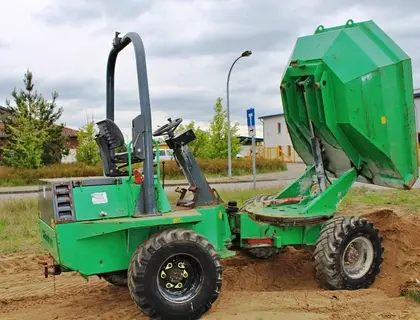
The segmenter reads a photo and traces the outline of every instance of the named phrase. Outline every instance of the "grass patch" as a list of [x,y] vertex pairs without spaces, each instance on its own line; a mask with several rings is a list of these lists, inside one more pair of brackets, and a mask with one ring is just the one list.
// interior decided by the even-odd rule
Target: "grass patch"
[[408,282],[404,285],[401,288],[401,296],[403,296],[411,299],[416,302],[419,302],[420,304],[420,282],[416,281],[412,281]]
[[[19,200],[15,199],[13,200],[3,200],[0,204],[0,254],[22,251],[28,251],[41,252],[38,227],[37,215],[38,205],[36,199],[29,199]],[[397,190],[387,191],[372,190],[365,188],[353,188],[340,205],[340,210],[357,210],[358,206],[362,206],[366,208],[378,209],[385,206],[397,206],[403,209],[407,209],[420,211],[420,203],[418,199],[420,195],[420,190],[402,191]],[[230,200],[236,200],[239,206],[246,200],[258,194],[275,194],[279,192],[279,188],[265,188],[238,190],[231,189],[225,190],[220,190],[219,193],[226,203]],[[169,192],[168,197],[173,204],[180,195],[174,192]]]
[[37,199],[26,199],[24,200],[16,200],[0,201],[0,253],[9,253],[23,251],[32,251],[39,252],[41,249],[39,245],[39,237],[37,215]]
[[415,302],[419,302],[420,304],[420,290],[416,290],[412,289],[414,290],[407,290],[407,291],[403,296],[407,297],[415,301]]
[[343,200],[341,204],[341,208],[346,209],[356,208],[360,205],[370,207],[376,207],[397,206],[409,211],[418,210],[420,209],[420,204],[419,200],[420,194],[420,189],[404,190],[376,190],[365,187],[357,187],[351,189],[347,196]]
[[[94,176],[101,176],[103,172],[101,165],[93,166],[89,166],[77,163],[68,163],[66,164],[59,164],[43,167],[37,170],[31,169],[22,169],[0,166],[0,187],[26,186],[31,185],[38,185],[38,180],[45,178],[54,178]],[[201,169],[208,178],[213,178],[226,177],[228,165],[227,160],[213,159],[197,159]],[[279,160],[272,160],[258,159],[256,163],[257,173],[264,173],[279,172],[287,169],[286,164]],[[232,162],[232,174],[236,176],[247,175],[252,175],[252,161],[245,159],[234,159]],[[165,161],[165,180],[170,180],[185,179],[184,175],[177,165],[175,161]],[[137,163],[135,167],[140,167]]]

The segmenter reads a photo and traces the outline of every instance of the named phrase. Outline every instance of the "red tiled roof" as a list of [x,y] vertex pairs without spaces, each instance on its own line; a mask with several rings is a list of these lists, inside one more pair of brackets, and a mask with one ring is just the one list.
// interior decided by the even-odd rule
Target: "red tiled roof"
[[66,135],[70,136],[71,137],[77,137],[78,131],[71,128],[65,127],[64,127],[62,131],[63,134]]
[[[71,137],[77,137],[77,135],[78,131],[67,127],[64,127],[62,131],[63,134],[68,136]],[[0,123],[0,138],[6,138],[7,136],[5,133],[4,129],[4,125],[1,121]]]

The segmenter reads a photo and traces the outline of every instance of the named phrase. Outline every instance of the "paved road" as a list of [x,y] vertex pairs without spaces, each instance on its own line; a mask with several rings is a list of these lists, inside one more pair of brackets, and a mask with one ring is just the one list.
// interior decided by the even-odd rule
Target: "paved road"
[[[250,189],[254,186],[252,182],[240,182],[238,183],[225,183],[210,185],[218,191],[222,190],[237,189]],[[38,194],[34,192],[35,193],[13,194],[0,194],[0,200],[16,199],[29,198],[34,198],[38,196]],[[280,187],[284,186],[286,182],[287,183],[294,180],[279,180],[277,181],[263,181],[257,182],[257,187]],[[174,192],[177,186],[165,186],[165,191],[170,192]]]
[[[272,179],[276,181],[257,181],[257,187],[284,187],[290,183],[300,175],[303,171],[305,167],[303,164],[288,164],[288,170],[284,172],[265,174],[257,175],[264,179]],[[212,184],[210,181],[210,185],[220,192],[220,190],[243,189],[249,189],[253,187],[253,183],[251,182],[220,183],[216,183]],[[37,197],[37,193],[33,193],[13,194],[0,194],[0,200],[13,199],[29,198],[33,198]],[[357,187],[364,186],[373,189],[390,189],[383,187],[356,182],[352,187]],[[176,188],[176,186],[165,186],[165,190],[169,192],[173,192]],[[418,189],[420,188],[420,178],[415,184],[413,188]],[[242,178],[252,179],[252,176],[245,176]]]

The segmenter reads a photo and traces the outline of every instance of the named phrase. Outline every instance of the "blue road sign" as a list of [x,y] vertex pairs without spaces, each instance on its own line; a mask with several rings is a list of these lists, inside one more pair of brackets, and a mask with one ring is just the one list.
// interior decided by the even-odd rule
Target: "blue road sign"
[[247,126],[250,127],[255,127],[255,113],[254,108],[249,108],[251,109],[247,109]]

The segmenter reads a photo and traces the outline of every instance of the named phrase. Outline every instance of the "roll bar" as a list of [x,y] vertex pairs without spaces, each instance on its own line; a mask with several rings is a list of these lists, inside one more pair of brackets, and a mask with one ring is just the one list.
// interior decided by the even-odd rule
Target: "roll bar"
[[[143,42],[140,36],[134,32],[127,33],[123,38],[119,37],[120,32],[116,32],[113,42],[113,47],[110,51],[107,64],[106,83],[106,117],[114,122],[114,81],[116,60],[119,53],[132,42],[134,48],[137,73],[138,89],[140,101],[140,112],[143,119],[144,131],[143,135],[144,143],[144,166],[144,180],[142,186],[142,191],[139,195],[139,199],[143,194],[144,205],[141,214],[156,214],[156,207],[154,183],[153,161],[152,126],[151,111],[148,82],[145,52]],[[135,140],[137,137],[133,137]]]

